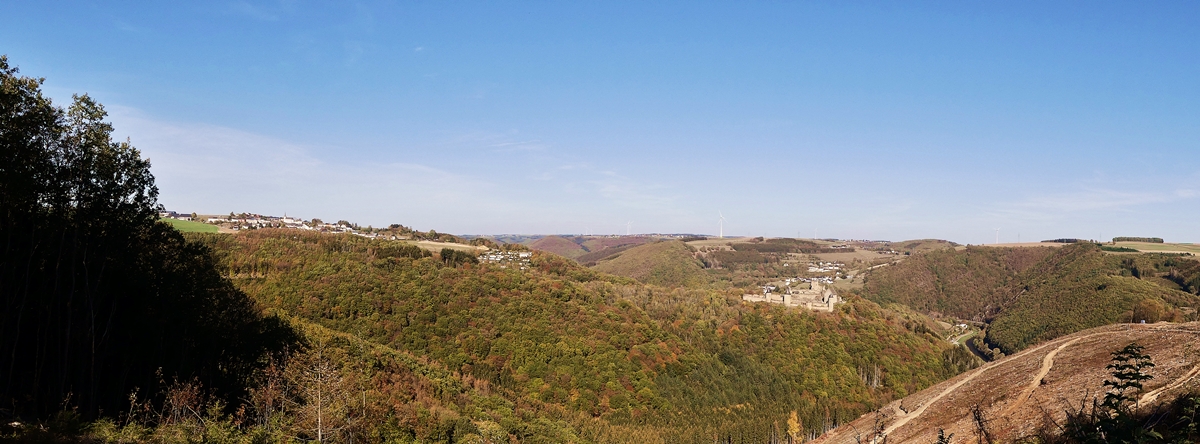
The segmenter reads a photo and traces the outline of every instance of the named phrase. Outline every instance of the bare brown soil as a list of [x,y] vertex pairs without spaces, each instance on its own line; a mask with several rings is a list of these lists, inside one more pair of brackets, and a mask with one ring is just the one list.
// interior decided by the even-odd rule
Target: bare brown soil
[[[1081,402],[1103,394],[1102,383],[1108,375],[1105,367],[1110,361],[1112,352],[1134,341],[1144,346],[1156,365],[1149,374],[1153,376],[1140,396],[1140,406],[1147,408],[1183,392],[1200,387],[1200,358],[1193,344],[1200,344],[1200,323],[1159,323],[1155,324],[1118,324],[1091,329],[1056,339],[960,375],[886,406],[877,413],[884,418],[887,441],[892,443],[935,442],[939,428],[965,439],[975,439],[975,424],[971,415],[972,406],[978,404],[988,422],[988,428],[996,442],[1011,442],[1029,435],[1048,421],[1061,422],[1065,417],[1065,409],[1079,406]],[[871,413],[829,432],[815,441],[819,443],[856,443],[859,436],[866,443],[876,415]]]

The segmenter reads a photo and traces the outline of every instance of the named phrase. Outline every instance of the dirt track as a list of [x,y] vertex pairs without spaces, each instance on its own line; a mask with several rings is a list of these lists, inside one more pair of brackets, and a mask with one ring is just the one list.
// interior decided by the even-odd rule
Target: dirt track
[[[1150,373],[1156,377],[1146,386],[1155,388],[1141,396],[1139,405],[1150,405],[1166,393],[1175,393],[1192,386],[1200,372],[1200,363],[1189,345],[1200,332],[1200,323],[1180,324],[1161,323],[1152,325],[1113,325],[1085,331],[1051,341],[963,374],[896,402],[880,410],[888,424],[884,431],[890,442],[933,442],[939,429],[965,437],[974,435],[969,413],[970,405],[979,404],[989,420],[995,437],[1003,441],[1017,438],[1037,427],[1044,421],[1061,414],[1064,406],[1098,392],[1106,375],[1104,367],[1111,357],[1111,352],[1134,340],[1142,343],[1155,361],[1157,367]],[[875,415],[868,414],[817,439],[821,443],[853,443],[859,438],[868,443],[869,437],[855,436],[862,430],[869,430]],[[906,412],[898,406],[918,404],[917,409]]]
[[1037,374],[1029,383],[1027,387],[1012,405],[1005,409],[1001,416],[1007,417],[1015,410],[1023,405],[1030,397],[1037,388],[1043,383],[1045,378],[1053,367],[1055,356],[1064,349],[1076,343],[1081,339],[1103,333],[1096,333],[1096,334],[1079,337],[1066,342],[1059,346],[1049,353],[1043,358],[1042,365]]

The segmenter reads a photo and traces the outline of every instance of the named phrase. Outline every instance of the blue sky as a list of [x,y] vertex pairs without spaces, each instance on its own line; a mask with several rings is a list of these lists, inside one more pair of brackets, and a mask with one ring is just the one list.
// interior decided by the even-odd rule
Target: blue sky
[[365,225],[395,223],[453,233],[622,233],[630,221],[634,232],[716,233],[718,212],[725,214],[727,234],[887,239],[942,238],[965,243],[1006,242],[1066,237],[1161,236],[1171,241],[1200,242],[1200,4],[1193,2],[946,2],[942,3],[760,2],[194,2],[15,2],[5,3],[0,50],[27,75],[46,77],[45,91],[62,102],[83,91],[107,105],[120,138],[128,137],[151,161],[167,208],[200,213],[254,212],[349,220]]

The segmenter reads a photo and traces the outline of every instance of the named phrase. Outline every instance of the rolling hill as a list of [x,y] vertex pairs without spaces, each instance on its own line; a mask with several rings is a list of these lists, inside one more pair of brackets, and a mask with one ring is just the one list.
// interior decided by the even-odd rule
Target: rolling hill
[[[531,241],[526,244],[530,249],[547,252],[571,259],[578,260],[582,263],[595,262],[617,252],[639,245],[657,241],[653,238],[640,236],[618,236],[614,237],[602,236],[580,236],[568,237],[551,235],[540,237]],[[586,254],[588,258],[583,258]]]
[[606,248],[598,251],[590,252],[576,258],[575,260],[582,265],[590,267],[595,265],[600,261],[610,258],[632,248],[638,247],[641,244],[629,244],[610,248]]
[[533,250],[549,252],[564,257],[572,259],[576,258],[584,254],[588,253],[588,250],[579,244],[567,238],[559,236],[545,236],[529,243],[528,247]]
[[599,262],[592,268],[598,271],[636,279],[644,283],[668,287],[682,287],[703,285],[708,279],[703,263],[694,257],[690,248],[681,241],[673,240],[640,245],[630,248]]
[[640,245],[658,240],[650,237],[636,236],[619,236],[613,237],[591,236],[577,237],[575,240],[590,252],[596,252],[611,248],[633,245]]
[[[345,368],[366,368],[375,385],[370,392],[386,416],[403,419],[379,424],[380,431],[426,441],[490,430],[523,442],[697,442],[719,434],[742,436],[747,443],[767,440],[772,428],[793,413],[807,423],[838,424],[962,371],[952,360],[953,347],[935,334],[869,301],[854,299],[832,313],[817,313],[764,304],[745,305],[735,298],[701,289],[648,287],[593,270],[551,254],[535,253],[527,270],[488,264],[451,265],[400,242],[282,230],[258,230],[234,235],[192,234],[190,238],[211,248],[234,283],[267,310],[298,321],[316,345],[337,334]],[[672,256],[687,250],[680,242],[662,242],[638,248]],[[379,358],[357,358],[366,346],[396,369],[378,372]]]
[[1142,409],[1147,410],[1197,388],[1200,371],[1200,356],[1195,355],[1193,346],[1200,337],[1200,323],[1193,323],[1128,324],[1110,325],[1082,331],[1053,340],[967,372],[895,402],[827,433],[813,442],[823,444],[870,442],[872,429],[880,423],[889,443],[936,443],[939,429],[955,436],[958,441],[975,441],[977,425],[972,412],[973,406],[979,406],[992,442],[1018,442],[1035,435],[1049,420],[1062,425],[1066,411],[1105,393],[1103,382],[1108,376],[1111,353],[1133,342],[1140,343],[1156,365],[1148,373],[1153,377],[1136,396]]
[[1037,343],[1091,327],[1123,321],[1193,320],[1200,298],[1184,290],[1193,270],[1200,269],[1200,264],[1185,258],[1155,255],[1133,257],[1106,253],[1095,245],[1082,243],[1053,248],[1029,248],[968,247],[961,249],[928,251],[914,256],[894,266],[880,268],[869,275],[862,293],[867,298],[883,304],[898,303],[935,316],[947,316],[989,323],[986,339],[990,345],[1010,354]]
[[890,243],[890,246],[898,251],[910,253],[918,253],[936,250],[953,248],[959,246],[956,243],[948,241],[936,239],[917,239]]
[[977,321],[989,320],[1006,304],[1015,297],[1012,288],[1022,273],[1050,256],[1054,250],[1048,247],[1016,249],[968,247],[964,250],[942,249],[921,252],[893,266],[879,268],[869,275],[864,289],[866,297],[881,303],[899,303],[929,314],[949,316]]

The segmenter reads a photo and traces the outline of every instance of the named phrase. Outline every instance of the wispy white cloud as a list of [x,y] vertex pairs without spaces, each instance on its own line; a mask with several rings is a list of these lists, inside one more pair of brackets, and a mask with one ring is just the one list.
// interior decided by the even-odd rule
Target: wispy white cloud
[[[679,210],[669,187],[627,176],[615,171],[598,169],[586,163],[564,163],[559,159],[532,161],[523,174],[521,169],[454,169],[406,161],[388,162],[357,162],[338,160],[339,147],[307,145],[224,126],[159,121],[134,109],[109,106],[117,137],[129,137],[149,160],[161,191],[160,200],[170,210],[208,214],[249,211],[263,213],[350,220],[363,225],[396,223],[451,232],[471,233],[520,232],[557,232],[599,227],[614,220],[639,219],[639,226],[647,229],[665,218],[677,218],[688,213]],[[457,138],[455,143],[469,149],[482,149],[479,156],[510,156],[512,152],[543,152],[548,145],[538,140],[517,139],[515,132],[503,133],[480,133]],[[539,171],[533,163],[550,163]]]
[[660,184],[648,183],[625,176],[612,171],[601,171],[598,175],[583,182],[588,185],[602,198],[616,206],[630,210],[637,210],[644,213],[677,213],[674,199],[667,194],[669,187]]
[[131,135],[134,143],[151,162],[163,203],[172,210],[218,213],[244,211],[322,217],[357,217],[380,223],[390,222],[411,223],[415,220],[431,220],[430,215],[466,220],[481,211],[501,210],[506,202],[490,182],[417,163],[340,163],[318,157],[315,153],[337,148],[303,146],[288,141],[221,126],[162,122],[147,117],[132,109],[109,107],[118,133]]
[[992,221],[1006,221],[1010,223],[1051,224],[1066,223],[1072,221],[1080,222],[1098,217],[1121,215],[1133,216],[1140,212],[1193,199],[1200,198],[1200,193],[1192,189],[1184,189],[1170,190],[1162,187],[1153,191],[1126,191],[1094,187],[1082,187],[1078,189],[1034,196],[1021,200],[997,204],[992,211],[986,212],[978,219]]
[[1014,203],[1012,207],[1033,210],[1050,211],[1058,213],[1065,213],[1096,210],[1123,210],[1140,205],[1165,202],[1174,198],[1170,194],[1151,192],[1126,192],[1108,189],[1091,188],[1070,192],[1033,197],[1024,201]]
[[[1156,235],[1184,238],[1191,230],[1185,221],[1200,197],[1200,177],[1169,183],[1142,184],[1124,189],[1093,184],[989,204],[932,202],[895,194],[838,206],[835,201],[803,199],[774,208],[770,217],[749,217],[778,202],[754,199],[753,188],[740,189],[735,205],[713,203],[729,195],[698,199],[690,186],[652,176],[637,176],[600,160],[572,158],[569,150],[550,149],[552,143],[522,135],[519,131],[475,132],[448,138],[437,148],[462,151],[432,164],[399,159],[379,162],[342,160],[337,154],[343,147],[310,145],[223,126],[159,121],[130,108],[110,107],[118,138],[128,137],[151,160],[165,206],[176,211],[211,213],[246,211],[348,220],[363,224],[401,223],[419,228],[461,233],[624,232],[624,223],[633,220],[635,232],[714,230],[716,210],[721,209],[729,220],[725,232],[768,234],[773,230],[790,235],[818,227],[822,235],[863,236],[876,238],[945,237],[968,242],[992,239],[991,227],[1003,227],[1011,242],[1021,232],[1025,239],[1095,235],[1145,226]],[[1180,217],[1144,222],[1146,214],[1175,214]],[[455,165],[466,157],[471,164]]]

